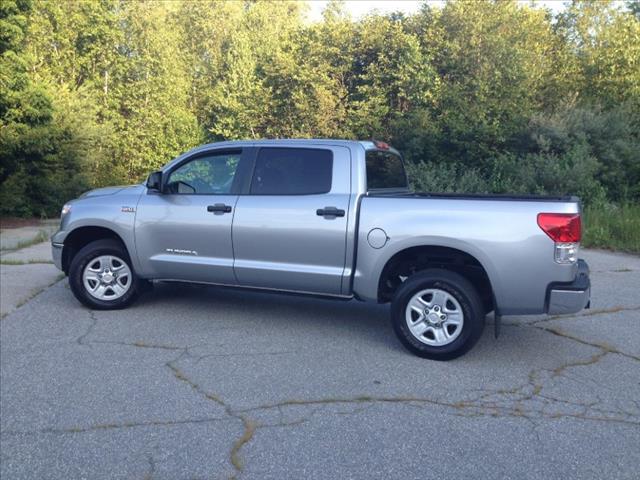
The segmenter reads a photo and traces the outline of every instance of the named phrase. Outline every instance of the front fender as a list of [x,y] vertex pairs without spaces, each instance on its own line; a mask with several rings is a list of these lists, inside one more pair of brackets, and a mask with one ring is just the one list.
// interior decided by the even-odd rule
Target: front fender
[[135,216],[140,193],[140,189],[131,189],[129,194],[90,197],[86,197],[70,202],[71,210],[62,220],[60,230],[53,235],[51,240],[53,245],[63,245],[68,236],[84,227],[98,227],[107,229],[115,233],[123,242],[128,252],[135,270],[139,271],[139,265],[135,241]]

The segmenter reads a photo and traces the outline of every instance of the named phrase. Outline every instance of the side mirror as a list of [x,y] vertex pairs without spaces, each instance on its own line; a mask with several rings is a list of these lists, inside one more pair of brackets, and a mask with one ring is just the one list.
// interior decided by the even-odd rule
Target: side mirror
[[149,175],[146,183],[146,187],[151,190],[155,190],[159,192],[161,191],[162,179],[162,171],[156,171]]

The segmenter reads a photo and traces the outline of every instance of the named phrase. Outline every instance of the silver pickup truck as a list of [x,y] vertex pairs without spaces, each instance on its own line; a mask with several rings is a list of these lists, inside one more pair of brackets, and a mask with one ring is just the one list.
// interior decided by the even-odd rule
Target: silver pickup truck
[[191,150],[150,175],[144,185],[104,188],[91,191],[63,206],[60,230],[52,237],[53,258],[57,267],[68,275],[71,290],[80,302],[93,309],[125,308],[156,281],[192,282],[376,302],[391,302],[391,320],[399,340],[415,355],[438,360],[452,359],[468,351],[481,336],[487,313],[494,312],[497,336],[501,315],[554,314],[574,313],[588,306],[591,291],[587,264],[577,258],[581,233],[580,203],[576,197],[422,194],[410,192],[401,154],[383,142],[331,140],[266,140],[214,143]]

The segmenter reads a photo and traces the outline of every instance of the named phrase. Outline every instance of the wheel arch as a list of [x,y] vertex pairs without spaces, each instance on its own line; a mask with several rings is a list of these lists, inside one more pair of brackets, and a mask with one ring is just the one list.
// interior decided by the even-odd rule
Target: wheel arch
[[84,247],[93,241],[105,239],[112,239],[120,243],[127,253],[131,261],[133,261],[132,255],[122,237],[116,232],[110,228],[99,226],[81,226],[76,228],[67,234],[64,240],[64,244],[62,252],[62,270],[68,275],[71,263],[75,255]]
[[378,302],[383,303],[389,302],[403,281],[413,274],[431,268],[441,268],[458,273],[471,282],[477,289],[487,312],[494,310],[496,306],[495,290],[496,286],[488,269],[478,256],[456,247],[434,244],[411,245],[397,251],[386,260],[378,278],[377,295]]

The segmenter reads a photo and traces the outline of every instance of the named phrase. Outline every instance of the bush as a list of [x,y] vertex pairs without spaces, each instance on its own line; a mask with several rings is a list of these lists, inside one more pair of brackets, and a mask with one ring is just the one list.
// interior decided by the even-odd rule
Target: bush
[[578,147],[562,156],[554,154],[529,154],[521,155],[506,153],[487,160],[481,169],[469,168],[459,162],[444,163],[438,164],[430,163],[408,164],[408,170],[415,190],[431,192],[489,193],[504,193],[554,195],[578,195],[587,205],[605,198],[605,191],[601,184],[595,179],[594,175],[598,168],[598,162],[592,157],[586,156],[581,148]]
[[596,247],[620,250],[636,253],[640,253],[640,204],[625,204],[619,205],[608,203],[598,203],[584,209],[584,232],[582,244],[587,247]]
[[[633,112],[623,105],[606,112],[596,107],[586,108],[565,107],[552,114],[534,116],[525,128],[507,142],[500,151],[488,155],[479,163],[471,164],[466,156],[455,158],[446,146],[429,140],[427,130],[412,131],[398,138],[407,144],[408,170],[414,186],[417,190],[436,192],[505,193],[564,195],[578,195],[586,206],[607,201],[636,203],[640,198],[640,141],[638,131],[634,126],[638,123]],[[415,117],[421,126],[429,124],[428,119]],[[397,147],[404,150],[402,143]]]

